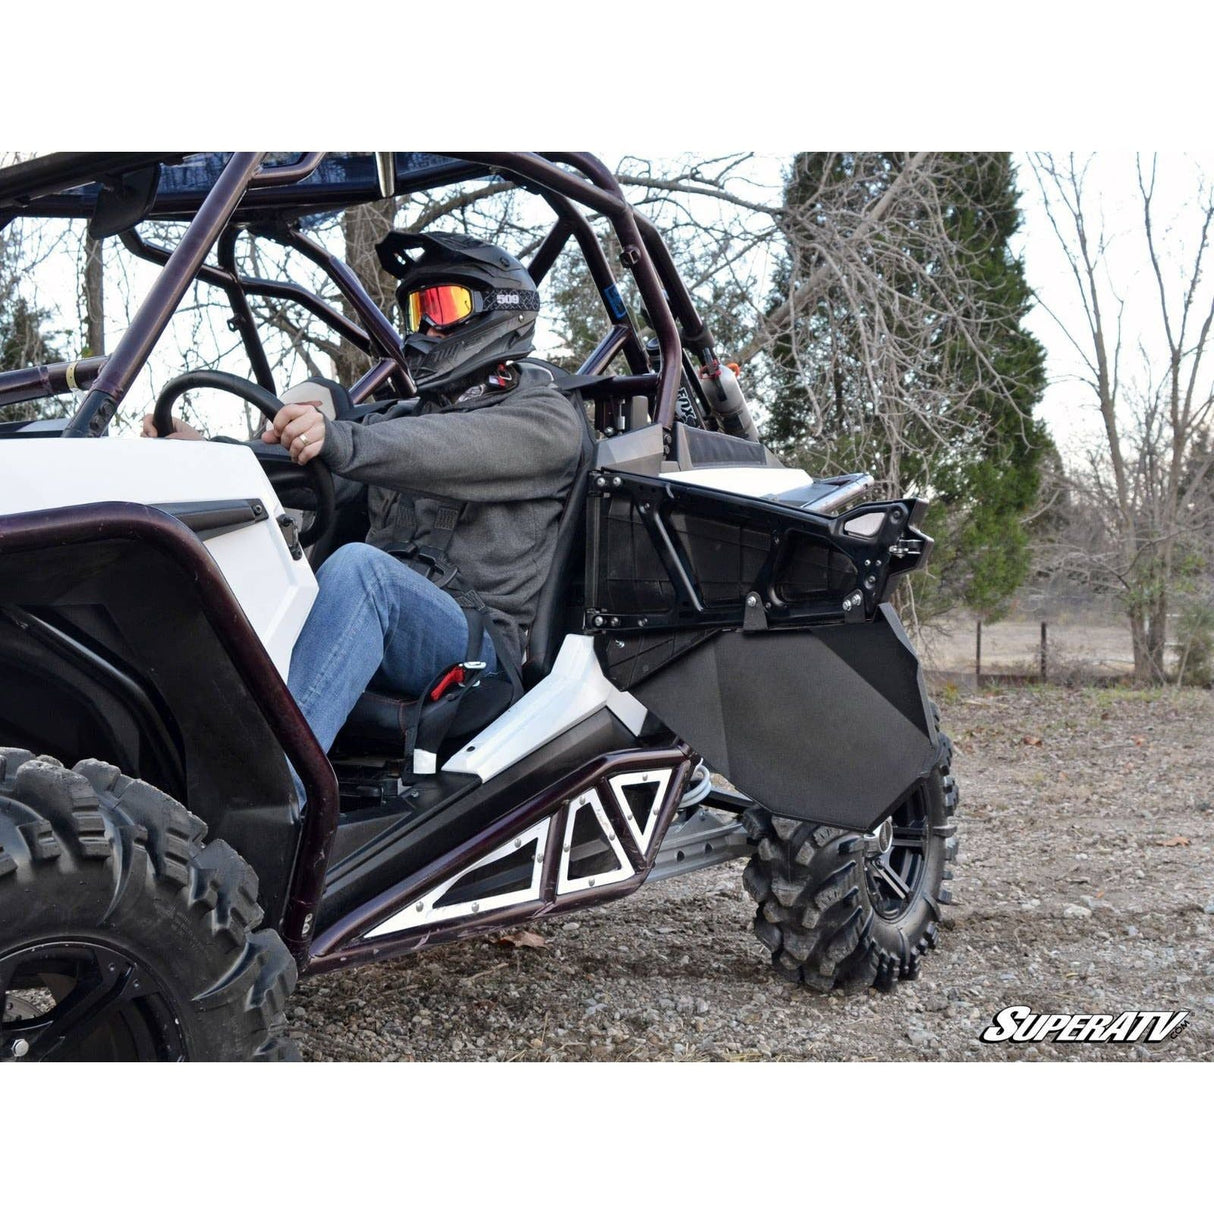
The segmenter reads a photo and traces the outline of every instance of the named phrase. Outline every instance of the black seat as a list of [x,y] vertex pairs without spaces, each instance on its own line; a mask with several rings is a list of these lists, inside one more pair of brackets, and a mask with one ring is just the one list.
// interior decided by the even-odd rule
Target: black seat
[[[550,364],[532,360],[552,372],[556,388],[561,389],[583,425],[582,445],[577,468],[559,521],[552,565],[537,602],[536,614],[528,634],[527,656],[521,671],[524,688],[529,690],[549,673],[565,636],[570,585],[580,570],[584,554],[585,491],[584,482],[594,458],[597,443],[587,417],[584,400],[578,390],[562,390],[562,379],[572,378]],[[349,754],[403,748],[407,726],[415,701],[369,690],[360,697],[333,745],[335,754]],[[445,744],[453,749],[473,736],[508,708],[512,701],[512,688],[507,678],[490,677],[465,693]]]
[[[338,756],[362,753],[403,752],[410,716],[416,701],[381,692],[367,691],[358,700],[334,743],[333,750]],[[513,698],[513,689],[507,677],[494,677],[484,679],[464,694],[446,740],[446,745],[454,749],[463,741],[479,732],[509,707]]]

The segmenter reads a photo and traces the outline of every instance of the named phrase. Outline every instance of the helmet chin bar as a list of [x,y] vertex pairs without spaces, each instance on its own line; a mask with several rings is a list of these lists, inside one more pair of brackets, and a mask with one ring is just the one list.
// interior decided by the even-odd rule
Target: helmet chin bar
[[[461,322],[448,334],[430,337],[419,334],[410,334],[403,343],[405,357],[421,393],[430,394],[447,391],[470,382],[502,362],[525,357],[533,349],[534,314],[522,330],[512,332],[503,327],[501,313],[486,313]],[[484,317],[497,318],[486,323]]]

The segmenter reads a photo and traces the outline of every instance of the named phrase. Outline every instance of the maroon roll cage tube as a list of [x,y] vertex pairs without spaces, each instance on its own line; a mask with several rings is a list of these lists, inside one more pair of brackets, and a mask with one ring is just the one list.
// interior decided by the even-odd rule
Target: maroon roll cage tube
[[[398,395],[415,392],[396,331],[347,266],[280,217],[252,222],[237,215],[244,200],[301,183],[322,163],[324,153],[306,153],[294,164],[264,167],[264,153],[233,153],[172,251],[147,243],[131,227],[120,236],[128,250],[164,267],[110,356],[0,374],[0,404],[75,388],[88,393],[63,433],[64,438],[102,435],[195,279],[225,290],[258,383],[274,392],[272,373],[254,331],[247,295],[266,295],[300,303],[377,361],[351,390],[356,404],[388,388]],[[192,575],[203,611],[307,790],[307,805],[281,926],[283,938],[301,965],[306,965],[330,850],[337,830],[340,800],[334,771],[207,548],[185,525],[154,507],[112,502],[25,513],[0,523],[0,555],[112,539],[137,540],[154,546]],[[492,172],[534,190],[548,202],[558,219],[531,262],[538,282],[573,236],[606,303],[615,289],[613,274],[593,229],[574,202],[599,213],[611,223],[658,338],[662,366],[655,375],[633,326],[616,322],[582,369],[598,375],[622,352],[632,374],[619,382],[653,392],[653,417],[669,436],[684,368],[682,337],[706,367],[713,359],[710,337],[657,232],[634,212],[607,166],[587,153],[441,153],[459,162],[434,177],[437,184]],[[318,296],[293,284],[241,277],[235,265],[235,242],[241,225],[299,251],[329,275],[362,323],[355,323]],[[3,171],[9,187],[19,182],[23,202],[131,168],[184,159],[182,153],[93,155],[65,153]],[[218,244],[218,267],[206,262]]]

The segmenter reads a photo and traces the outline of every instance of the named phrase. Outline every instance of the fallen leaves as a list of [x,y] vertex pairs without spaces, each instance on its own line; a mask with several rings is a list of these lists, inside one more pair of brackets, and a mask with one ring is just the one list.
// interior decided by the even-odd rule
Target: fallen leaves
[[548,941],[538,933],[523,929],[501,935],[494,942],[498,947],[509,948],[516,948],[543,949],[548,947]]

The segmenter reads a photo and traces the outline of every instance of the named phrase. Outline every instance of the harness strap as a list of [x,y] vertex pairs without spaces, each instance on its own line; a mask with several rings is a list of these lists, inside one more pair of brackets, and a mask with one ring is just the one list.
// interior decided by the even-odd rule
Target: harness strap
[[[438,750],[454,723],[463,694],[480,681],[476,679],[445,687],[451,671],[443,671],[434,678],[410,709],[406,733],[406,757],[411,751],[414,774],[432,774],[436,771]],[[433,697],[436,693],[440,696],[436,701]]]
[[410,544],[392,547],[386,550],[433,582],[452,596],[464,612],[468,633],[464,661],[437,673],[408,711],[405,733],[405,758],[411,755],[414,774],[431,774],[436,771],[438,752],[455,723],[463,696],[480,683],[484,664],[479,660],[484,637],[488,635],[493,642],[499,668],[511,683],[511,703],[516,702],[524,692],[520,668],[481,596],[460,581],[458,568],[441,559],[441,554],[427,547]]
[[465,655],[465,663],[470,663],[479,659],[480,652],[482,647],[486,621],[486,615],[484,611],[478,608],[463,607],[468,629],[468,639]]
[[440,503],[432,530],[429,547],[445,557],[448,552],[457,526],[466,508],[466,504]]
[[[510,649],[506,644],[498,626],[489,613],[487,608],[483,606],[476,612],[484,630],[493,642],[500,672],[505,673],[512,686],[512,703],[521,698],[524,693],[520,665],[514,658]],[[465,607],[465,614],[470,610]]]
[[404,544],[393,544],[385,548],[387,552],[442,589],[448,590],[459,574],[458,568],[448,560],[445,551],[411,541]]
[[[440,503],[430,534],[431,543],[423,545],[413,541],[388,546],[385,550],[449,594],[463,610],[469,630],[464,662],[438,673],[409,711],[405,735],[405,756],[412,754],[414,773],[427,774],[435,772],[438,751],[455,722],[463,695],[481,682],[479,672],[484,669],[479,657],[485,633],[492,639],[500,669],[511,682],[511,704],[523,696],[521,669],[479,593],[463,581],[457,566],[451,561],[447,551],[468,503]],[[470,680],[468,672],[477,672]]]
[[[436,769],[438,752],[455,723],[463,695],[480,684],[484,664],[479,658],[488,621],[487,615],[480,609],[463,608],[468,628],[468,640],[463,661],[455,666],[438,673],[410,709],[406,726],[406,754],[412,753],[414,774],[432,774]],[[503,662],[501,668],[513,677],[510,670],[512,664]]]

